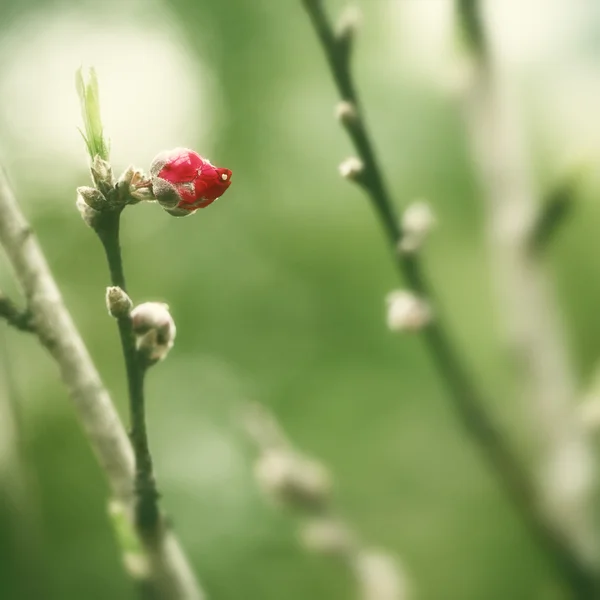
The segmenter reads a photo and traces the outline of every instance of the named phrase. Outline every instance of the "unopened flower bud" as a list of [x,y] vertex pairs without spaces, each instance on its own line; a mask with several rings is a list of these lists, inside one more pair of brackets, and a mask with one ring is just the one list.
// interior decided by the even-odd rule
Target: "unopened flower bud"
[[197,210],[208,206],[222,195],[230,186],[232,173],[229,169],[216,167],[207,160],[194,151],[184,148],[177,148],[173,150],[164,152],[155,157],[151,166],[151,182],[153,195],[165,210],[174,216],[188,216]]
[[336,38],[339,44],[343,46],[346,52],[349,52],[353,40],[362,20],[362,15],[360,9],[354,5],[348,5],[343,11],[338,21],[336,29]]
[[352,103],[346,100],[338,102],[335,108],[335,116],[338,121],[347,126],[355,123],[358,117],[356,106]]
[[364,171],[364,165],[361,160],[356,157],[350,157],[345,160],[339,165],[339,172],[343,178],[359,182]]
[[81,194],[77,194],[76,206],[83,220],[86,224],[92,228],[95,228],[101,213],[90,206],[84,199]]
[[106,288],[106,301],[107,309],[110,315],[116,318],[126,317],[130,314],[133,304],[126,292],[121,288],[117,286],[111,286]]
[[435,217],[428,203],[421,201],[416,201],[408,206],[405,210],[402,216],[402,238],[399,244],[399,251],[409,253],[419,250],[435,224]]
[[155,302],[146,302],[135,307],[131,312],[132,326],[136,339],[136,347],[138,351],[148,364],[153,364],[163,359],[173,346],[176,333],[176,328],[167,304]]
[[266,494],[281,504],[298,508],[313,508],[323,506],[329,498],[330,490],[330,481],[328,473],[321,464],[295,454],[288,450],[278,449],[266,450],[259,458],[255,467],[255,474],[258,482]]
[[103,159],[98,155],[96,155],[93,160],[90,168],[93,180],[96,186],[105,193],[111,190],[114,186],[114,181],[111,166],[109,162]]
[[403,290],[399,290],[391,293],[386,297],[387,305],[387,324],[390,330],[397,332],[406,331],[417,331],[423,328],[431,321],[432,315],[429,305],[423,300],[411,292]]
[[102,211],[106,207],[107,201],[104,195],[100,191],[95,188],[90,187],[86,186],[82,186],[77,188],[78,197],[89,206],[97,211]]
[[366,600],[405,600],[409,597],[410,591],[407,579],[397,562],[388,554],[377,551],[361,551],[354,560],[354,567],[361,590],[361,599]]
[[310,519],[301,526],[300,533],[300,538],[303,545],[309,550],[315,552],[333,555],[339,555],[347,553],[353,549],[355,542],[354,537],[348,528],[340,522],[324,517]]

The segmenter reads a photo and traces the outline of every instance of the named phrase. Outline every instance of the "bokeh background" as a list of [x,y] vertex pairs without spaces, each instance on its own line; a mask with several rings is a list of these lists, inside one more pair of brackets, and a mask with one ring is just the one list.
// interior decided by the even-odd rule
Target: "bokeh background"
[[[68,305],[124,418],[127,401],[116,329],[103,308],[107,272],[99,244],[74,209],[75,187],[89,182],[73,73],[81,65],[96,65],[100,80],[102,107],[117,172],[131,163],[147,168],[155,153],[174,146],[189,146],[234,171],[232,187],[219,202],[187,219],[173,219],[156,205],[136,205],[124,215],[123,244],[130,291],[136,301],[167,300],[177,323],[178,337],[170,357],[150,372],[148,390],[149,431],[163,502],[209,596],[215,600],[347,599],[355,594],[352,576],[334,561],[306,553],[298,544],[294,519],[264,501],[252,476],[253,449],[239,423],[239,409],[250,399],[269,406],[298,448],[323,461],[334,474],[336,506],[370,544],[395,554],[421,600],[561,598],[556,578],[456,419],[447,396],[418,337],[393,335],[386,329],[384,296],[399,285],[383,236],[363,194],[338,176],[337,164],[353,152],[332,114],[337,98],[322,55],[299,1],[190,0],[10,1],[0,3],[0,157],[33,224]],[[483,225],[483,208],[457,96],[462,74],[449,0],[361,0],[362,28],[353,61],[376,147],[397,204],[425,197],[437,212],[438,225],[424,256],[461,351],[490,399],[490,408],[528,461],[529,438],[536,425],[515,394],[511,366],[502,349]],[[54,365],[32,338],[2,328],[6,362],[2,393],[17,401],[17,443],[0,427],[0,599],[133,599],[106,512],[108,489],[77,422]],[[592,166],[577,192],[575,210],[548,252],[574,365],[583,393],[600,354],[599,186],[593,171],[600,158],[600,6],[592,0],[493,0],[485,3],[488,28],[504,77],[518,100],[537,190],[543,195],[579,157]],[[7,262],[0,256],[0,289],[17,294]],[[11,484],[17,467],[28,483],[23,495]],[[330,0],[332,12],[344,3]]]

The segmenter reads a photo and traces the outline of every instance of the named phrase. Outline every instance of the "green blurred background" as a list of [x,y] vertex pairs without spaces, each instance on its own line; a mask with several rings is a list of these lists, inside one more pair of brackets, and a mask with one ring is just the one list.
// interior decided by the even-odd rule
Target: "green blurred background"
[[[151,443],[164,504],[211,600],[345,599],[355,597],[352,576],[334,562],[301,550],[292,518],[265,503],[252,477],[253,451],[239,424],[239,408],[250,399],[268,405],[298,447],[328,464],[334,476],[336,505],[367,542],[396,555],[421,600],[560,598],[556,578],[458,422],[419,338],[391,334],[385,327],[385,295],[399,284],[380,230],[364,195],[338,176],[337,165],[353,151],[332,115],[336,97],[321,51],[298,1],[131,0],[98,2],[11,0],[0,4],[0,154],[77,323],[124,419],[126,403],[123,371],[116,330],[103,307],[107,272],[99,244],[74,209],[75,186],[88,184],[85,149],[76,129],[80,122],[73,73],[80,64],[96,64],[116,171],[132,163],[146,168],[159,150],[188,145],[233,171],[233,186],[219,202],[187,219],[173,219],[156,205],[137,205],[124,213],[123,245],[130,292],[135,301],[168,301],[179,333],[172,354],[149,374],[148,408]],[[431,201],[439,222],[424,256],[454,335],[491,402],[490,407],[524,456],[536,424],[515,396],[510,364],[502,351],[483,228],[483,210],[456,93],[461,77],[448,0],[362,0],[363,23],[354,58],[357,78],[381,161],[398,206],[419,196]],[[19,447],[28,480],[26,503],[10,489],[11,449],[0,443],[0,599],[130,599],[135,593],[124,572],[106,512],[108,490],[51,361],[32,338],[3,330],[18,407]],[[538,0],[530,2],[488,2],[488,22],[505,81],[520,102],[537,190],[541,192],[559,178],[574,155],[594,164],[599,155],[600,10],[593,0]],[[575,366],[583,390],[600,354],[599,182],[591,177],[579,192],[576,210],[548,253]],[[17,294],[7,262],[0,257],[0,289]],[[344,3],[329,1],[332,12]]]

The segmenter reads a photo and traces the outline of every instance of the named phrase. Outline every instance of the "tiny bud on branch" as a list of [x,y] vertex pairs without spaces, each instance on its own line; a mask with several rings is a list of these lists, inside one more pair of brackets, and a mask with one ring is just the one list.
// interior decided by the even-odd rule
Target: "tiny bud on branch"
[[338,47],[347,60],[349,57],[354,39],[360,25],[362,18],[362,14],[360,10],[357,6],[352,5],[346,7],[341,14],[336,27],[336,39],[338,43]]
[[409,331],[418,331],[430,323],[432,316],[431,310],[428,304],[410,291],[403,290],[399,290],[390,293],[386,298],[388,311],[387,312],[387,322],[389,329],[396,332]]
[[345,126],[349,126],[355,124],[358,118],[358,115],[356,107],[352,102],[346,101],[339,101],[335,108],[335,116],[337,120]]
[[133,306],[132,301],[124,290],[117,286],[111,286],[106,288],[106,305],[109,313],[112,317],[119,318],[130,316],[129,315]]
[[284,505],[297,508],[313,508],[323,506],[329,499],[331,485],[329,475],[321,464],[284,449],[266,450],[259,458],[255,467],[255,474],[259,485],[263,488],[264,492],[278,502]]
[[342,177],[346,179],[360,183],[364,172],[364,164],[359,158],[355,157],[350,157],[345,160],[339,165],[339,171]]
[[435,224],[435,216],[429,204],[423,201],[415,201],[406,208],[402,216],[402,238],[399,244],[399,251],[409,253],[418,251],[422,246],[431,230]]
[[176,333],[175,323],[169,311],[168,305],[156,302],[146,302],[135,307],[131,312],[132,326],[136,339],[136,348],[148,366],[164,359],[173,345]]

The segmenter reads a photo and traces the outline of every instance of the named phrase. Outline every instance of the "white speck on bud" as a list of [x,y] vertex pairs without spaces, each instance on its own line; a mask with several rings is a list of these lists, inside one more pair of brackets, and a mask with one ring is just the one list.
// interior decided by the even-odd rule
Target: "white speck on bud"
[[349,125],[355,123],[358,117],[356,106],[351,102],[343,100],[337,103],[335,109],[335,116],[338,121],[345,125]]
[[147,302],[136,306],[131,312],[132,326],[136,339],[136,347],[141,356],[151,365],[165,358],[174,343],[176,328],[167,304],[156,302]]
[[340,555],[349,553],[355,547],[355,541],[354,537],[348,528],[343,524],[330,518],[323,517],[319,517],[308,520],[301,528],[299,533],[301,542],[307,550],[320,553],[332,555]]
[[395,332],[410,331],[418,331],[430,323],[432,317],[432,313],[428,304],[410,291],[402,290],[399,290],[389,293],[386,299],[387,305],[387,324],[390,330]]
[[336,37],[338,41],[346,45],[349,45],[359,28],[362,21],[362,14],[357,5],[348,5],[342,12],[337,23],[336,30]]
[[90,206],[84,199],[81,194],[78,193],[76,202],[76,206],[83,220],[86,224],[92,228],[94,228],[101,213]]
[[375,551],[363,551],[358,554],[354,562],[354,568],[362,590],[361,599],[366,600],[407,600],[409,596],[409,588],[407,580],[396,561],[386,553]]
[[364,171],[364,164],[359,158],[355,157],[350,157],[345,160],[339,165],[339,171],[342,177],[354,181],[359,181],[360,178]]
[[329,498],[331,484],[328,472],[320,463],[298,455],[289,450],[279,449],[270,449],[262,453],[255,466],[255,476],[264,493],[283,505],[304,508],[308,507],[312,508],[323,506]]
[[400,240],[398,248],[400,252],[409,253],[415,252],[419,250],[436,222],[434,214],[429,204],[424,201],[420,200],[412,203],[406,208],[402,216],[402,239]]
[[106,304],[108,312],[112,317],[117,318],[126,317],[130,314],[133,304],[126,292],[121,288],[117,286],[111,286],[106,288]]

